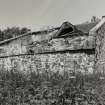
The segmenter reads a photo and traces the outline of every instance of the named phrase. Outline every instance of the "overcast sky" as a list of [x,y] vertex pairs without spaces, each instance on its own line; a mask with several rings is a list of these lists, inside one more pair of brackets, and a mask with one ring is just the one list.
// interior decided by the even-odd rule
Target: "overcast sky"
[[0,28],[16,26],[23,26],[30,27],[33,29],[39,29],[39,28],[51,25],[57,26],[63,24],[61,23],[65,21],[69,21],[73,24],[78,24],[84,22],[88,20],[93,16],[97,16],[102,17],[100,16],[105,15],[105,0],[0,0]]

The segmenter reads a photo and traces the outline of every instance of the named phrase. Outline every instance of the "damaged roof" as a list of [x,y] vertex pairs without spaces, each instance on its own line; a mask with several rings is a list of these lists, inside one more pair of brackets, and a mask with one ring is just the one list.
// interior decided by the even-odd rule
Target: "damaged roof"
[[65,38],[66,37],[70,37],[76,35],[81,35],[85,34],[81,31],[77,29],[77,27],[68,22],[64,22],[61,26],[59,30],[57,32],[55,36],[57,38],[61,38],[61,37]]
[[84,33],[89,33],[90,30],[98,24],[98,22],[93,22],[91,23],[85,23],[77,25],[76,24],[77,29],[83,32]]
[[94,27],[97,23],[92,23],[84,24],[76,25],[72,25],[72,24],[68,22],[64,22],[60,27],[58,27],[46,30],[43,30],[35,32],[29,32],[19,36],[5,40],[0,42],[0,45],[6,44],[12,42],[10,41],[16,40],[25,36],[32,35],[40,35],[38,34],[46,33],[46,34],[55,31],[53,30],[57,30],[57,32],[51,37],[54,38],[64,38],[75,36],[73,35],[77,36],[80,35],[78,36],[85,35],[85,33],[89,32],[90,29]]

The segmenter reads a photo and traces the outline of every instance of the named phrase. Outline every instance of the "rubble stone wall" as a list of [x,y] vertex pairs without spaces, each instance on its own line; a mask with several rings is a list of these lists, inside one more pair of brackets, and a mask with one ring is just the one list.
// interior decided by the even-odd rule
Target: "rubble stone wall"
[[96,39],[96,50],[95,54],[96,62],[96,71],[100,72],[104,72],[105,68],[105,23],[104,23],[97,32]]
[[46,54],[32,55],[28,55],[12,57],[4,58],[0,58],[0,70],[4,70],[9,71],[13,69],[14,67],[17,70],[27,74],[34,71],[37,73],[49,72],[50,74],[55,72],[59,72],[61,75],[65,73],[63,72],[73,73],[71,72],[86,73],[92,73],[94,69],[94,54],[76,53],[77,54],[65,53],[61,54],[59,53],[57,54]]
[[[92,50],[94,47],[94,37],[92,36],[82,36],[67,38],[66,39],[62,38],[55,39],[49,40],[47,39],[51,39],[49,37],[53,36],[54,33],[55,35],[55,31],[51,33],[47,33],[50,35],[46,35],[45,39],[44,37],[44,33],[43,35],[33,36],[25,36],[21,38],[19,38],[1,46],[0,45],[1,50],[0,54],[0,70],[12,70],[13,68],[17,70],[22,72],[27,73],[34,71],[40,73],[42,73],[46,71],[49,72],[53,73],[54,72],[58,72],[61,74],[63,74],[65,72],[70,72],[68,73],[75,72],[88,73],[92,73],[94,69],[94,54],[92,53],[88,53],[88,54],[82,51],[82,52],[75,51],[78,50],[88,50],[86,49]],[[40,53],[40,52],[44,54],[37,54],[35,53]],[[33,45],[31,45],[29,44],[33,42]],[[20,57],[20,54],[24,54],[26,55],[21,55]],[[33,47],[31,49],[30,45],[31,46]],[[45,53],[45,52],[49,52],[50,53]],[[17,56],[12,56],[12,55],[16,55]],[[2,59],[1,57],[5,56]],[[62,52],[64,53],[60,53],[60,51]],[[40,40],[43,39],[43,41]],[[66,51],[69,50],[69,52]],[[72,52],[74,51],[75,53]],[[45,40],[46,39],[48,40]],[[51,53],[52,52],[54,53]],[[33,55],[30,55],[31,54]]]

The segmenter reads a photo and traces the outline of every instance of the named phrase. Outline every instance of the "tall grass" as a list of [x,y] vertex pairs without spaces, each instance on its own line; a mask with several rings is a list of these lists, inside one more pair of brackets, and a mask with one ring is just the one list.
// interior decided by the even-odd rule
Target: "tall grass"
[[30,72],[30,74],[28,75],[24,74],[13,68],[12,67],[11,71],[7,71],[3,70],[0,71],[0,104],[3,105],[91,105],[104,105],[105,103],[105,82],[104,75],[99,74],[95,74],[87,75],[78,74],[68,75],[65,71],[64,75],[60,75],[59,73],[50,73],[50,76],[48,72],[44,72],[40,74],[35,72]]

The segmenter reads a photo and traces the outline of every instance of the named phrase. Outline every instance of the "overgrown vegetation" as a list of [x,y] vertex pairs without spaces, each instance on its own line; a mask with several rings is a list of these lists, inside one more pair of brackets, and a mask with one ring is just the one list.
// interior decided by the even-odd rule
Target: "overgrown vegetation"
[[12,67],[11,71],[7,71],[1,70],[0,73],[0,104],[3,105],[104,105],[105,103],[105,83],[104,76],[103,76],[99,74],[90,75],[72,74],[71,76],[66,73],[63,74],[65,75],[60,75],[57,73],[53,74],[55,73],[50,74],[46,72],[42,74],[32,72],[28,75],[21,73],[15,69],[13,68]]

